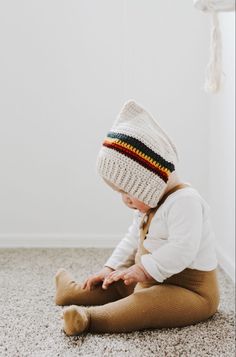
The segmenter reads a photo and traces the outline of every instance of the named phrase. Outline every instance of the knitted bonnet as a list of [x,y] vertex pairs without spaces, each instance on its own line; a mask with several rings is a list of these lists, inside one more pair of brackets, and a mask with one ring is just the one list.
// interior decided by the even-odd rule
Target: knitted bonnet
[[178,158],[176,147],[164,131],[146,110],[139,105],[133,100],[129,100],[124,104],[113,125],[103,143],[97,158],[97,171],[100,176],[115,186],[151,207],[155,207],[165,190],[169,176],[175,169]]

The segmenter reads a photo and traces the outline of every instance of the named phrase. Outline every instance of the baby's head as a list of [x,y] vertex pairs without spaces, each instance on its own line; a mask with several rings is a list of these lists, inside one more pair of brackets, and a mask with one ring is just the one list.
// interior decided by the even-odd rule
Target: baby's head
[[171,140],[164,131],[146,110],[132,100],[125,103],[107,136],[99,152],[97,160],[97,170],[99,174],[105,181],[111,187],[122,194],[122,198],[126,205],[132,208],[145,212],[149,209],[155,207],[165,190],[171,173],[175,171],[178,160],[178,155],[175,147]]

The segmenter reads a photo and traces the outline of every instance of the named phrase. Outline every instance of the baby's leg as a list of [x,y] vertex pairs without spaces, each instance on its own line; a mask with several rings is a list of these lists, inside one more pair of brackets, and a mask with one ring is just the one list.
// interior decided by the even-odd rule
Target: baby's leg
[[95,287],[92,291],[80,288],[82,284],[76,282],[70,274],[64,269],[60,269],[57,273],[55,277],[56,286],[56,290],[55,303],[58,305],[102,305],[114,301],[123,297],[127,296],[133,292],[135,285],[130,286],[126,286],[121,280],[110,285],[106,291],[100,286]]
[[150,328],[177,327],[190,325],[205,320],[215,313],[217,307],[217,303],[211,304],[207,299],[192,291],[178,286],[166,284],[162,284],[138,290],[129,296],[113,302],[100,306],[86,308],[82,307],[72,306],[64,310],[64,330],[69,335],[75,335],[84,331],[99,332],[128,332]]

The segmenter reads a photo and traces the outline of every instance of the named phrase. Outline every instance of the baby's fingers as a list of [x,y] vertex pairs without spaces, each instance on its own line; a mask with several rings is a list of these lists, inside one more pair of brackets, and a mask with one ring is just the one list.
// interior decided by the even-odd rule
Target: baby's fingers
[[86,289],[88,279],[87,279],[82,283],[81,287],[82,289]]
[[108,285],[109,285],[114,281],[112,277],[108,278],[108,277],[105,279],[104,280],[102,286],[103,289],[107,289]]
[[136,280],[132,278],[128,278],[130,279],[125,279],[124,281],[125,285],[129,285],[135,282],[136,282]]
[[125,284],[128,285],[134,282],[137,282],[138,281],[136,275],[131,272],[126,274],[125,274],[123,278]]
[[114,271],[114,272],[109,273],[106,277],[105,279],[109,279],[113,278],[117,273],[118,275],[118,271]]
[[121,279],[122,279],[122,278],[124,274],[123,273],[119,273],[119,274],[114,275],[112,278],[113,281],[117,281]]
[[112,282],[112,280],[107,278],[105,279],[104,280],[102,286],[103,289],[107,289],[108,285],[110,285]]
[[121,279],[123,279],[123,277],[126,273],[123,271],[116,271],[116,272],[111,275],[113,276],[108,276],[108,278],[107,276],[108,280],[117,281]]
[[104,281],[102,287],[103,289],[107,289],[107,286],[114,282],[115,281],[117,281],[121,279],[124,273],[122,272],[117,272],[110,274]]
[[93,277],[89,277],[89,279],[88,277],[84,283],[83,282],[82,288],[85,289],[91,290],[91,288],[93,281]]

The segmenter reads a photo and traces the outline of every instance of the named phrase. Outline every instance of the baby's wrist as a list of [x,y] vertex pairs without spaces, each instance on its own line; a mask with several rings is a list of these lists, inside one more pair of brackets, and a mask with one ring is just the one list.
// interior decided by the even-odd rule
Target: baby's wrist
[[104,266],[104,270],[105,269],[110,271],[111,272],[116,270],[108,266]]
[[142,264],[139,264],[140,267],[145,275],[147,279],[148,280],[154,279],[152,277],[147,271]]

